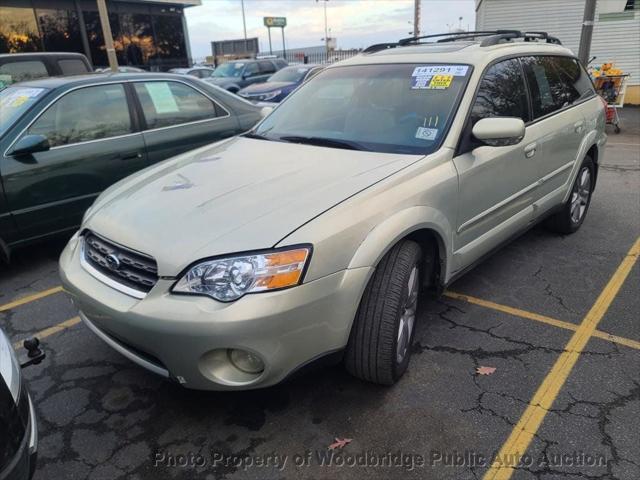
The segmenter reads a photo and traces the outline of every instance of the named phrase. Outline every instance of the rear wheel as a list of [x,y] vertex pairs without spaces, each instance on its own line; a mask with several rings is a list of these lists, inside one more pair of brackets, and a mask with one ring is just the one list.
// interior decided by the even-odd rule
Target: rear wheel
[[352,329],[345,355],[345,366],[351,374],[364,380],[386,385],[394,384],[405,372],[409,363],[418,307],[422,261],[422,252],[420,246],[412,241],[402,241],[391,249],[380,262],[363,295]]
[[559,212],[550,217],[547,224],[550,229],[559,233],[566,234],[573,233],[579,229],[583,222],[586,216],[590,202],[593,189],[594,175],[594,165],[592,159],[586,155],[581,165],[570,195],[567,201]]

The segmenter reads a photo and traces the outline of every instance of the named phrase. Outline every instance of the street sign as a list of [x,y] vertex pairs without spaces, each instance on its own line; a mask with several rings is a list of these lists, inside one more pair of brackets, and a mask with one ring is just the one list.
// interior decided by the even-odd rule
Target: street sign
[[287,24],[286,17],[263,17],[264,26],[271,28],[272,27],[282,28],[286,27]]

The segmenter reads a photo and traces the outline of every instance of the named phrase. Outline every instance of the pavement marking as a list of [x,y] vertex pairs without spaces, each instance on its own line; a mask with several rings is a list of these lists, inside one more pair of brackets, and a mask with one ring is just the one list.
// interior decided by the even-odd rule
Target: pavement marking
[[607,145],[611,145],[616,146],[616,145],[629,146],[640,146],[640,143],[633,143],[615,142],[607,142],[606,146]]
[[[561,320],[527,311],[493,302],[468,295],[446,290],[443,294],[444,296],[498,311],[511,315],[543,323],[549,325],[573,331],[578,330],[579,325]],[[599,330],[595,330],[593,336],[597,338],[640,350],[640,341],[638,341],[615,335]]]
[[[80,317],[76,316],[65,321],[36,333],[33,336],[37,337],[41,340],[55,334],[74,326],[81,322]],[[23,340],[13,343],[14,349],[18,349],[22,347]]]
[[44,291],[29,295],[23,297],[3,305],[0,305],[0,312],[6,311],[34,301],[40,299],[63,291],[62,287],[58,286]]
[[490,468],[484,476],[482,480],[507,480],[511,478],[522,456],[526,451],[574,366],[587,343],[594,333],[597,325],[604,316],[636,262],[640,253],[640,236],[633,245],[565,347],[563,352],[559,357],[539,387],[522,416],[503,445]]

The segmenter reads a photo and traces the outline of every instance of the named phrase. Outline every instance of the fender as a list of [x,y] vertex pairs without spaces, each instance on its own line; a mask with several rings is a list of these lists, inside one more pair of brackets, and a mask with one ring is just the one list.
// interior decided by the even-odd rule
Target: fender
[[371,230],[356,251],[348,267],[350,269],[377,265],[382,258],[398,241],[419,230],[429,230],[433,231],[439,244],[440,260],[442,267],[442,281],[446,282],[450,275],[451,244],[443,239],[453,238],[451,226],[445,215],[433,208],[425,206],[413,206],[400,211],[388,218]]
[[[574,183],[580,168],[583,159],[591,147],[595,145],[599,151],[606,141],[606,138],[596,139],[598,133],[596,130],[592,130],[584,137],[580,145],[576,159],[570,175],[569,175],[567,184],[564,185],[565,191],[564,196],[561,203],[563,204],[568,201]],[[598,157],[602,158],[600,150],[598,153]]]

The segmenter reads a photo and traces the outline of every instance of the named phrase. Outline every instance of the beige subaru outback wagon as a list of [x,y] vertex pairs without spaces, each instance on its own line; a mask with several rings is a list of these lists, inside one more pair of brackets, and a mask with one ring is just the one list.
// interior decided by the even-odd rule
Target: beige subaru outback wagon
[[[318,361],[340,359],[353,375],[379,384],[394,384],[408,368],[415,326],[428,291],[438,292],[494,249],[541,220],[563,235],[577,231],[586,217],[606,139],[604,107],[583,67],[570,51],[545,34],[501,31],[459,35],[447,34],[376,45],[352,59],[332,65],[298,89],[248,133],[174,157],[131,176],[104,192],[86,214],[80,230],[69,242],[60,259],[60,276],[87,327],[114,349],[141,366],[193,389],[228,390],[267,387]],[[155,99],[158,116],[171,115],[162,98]]]

